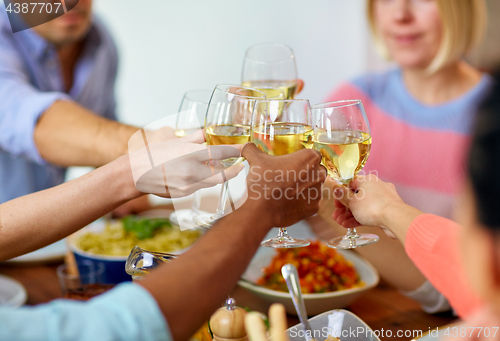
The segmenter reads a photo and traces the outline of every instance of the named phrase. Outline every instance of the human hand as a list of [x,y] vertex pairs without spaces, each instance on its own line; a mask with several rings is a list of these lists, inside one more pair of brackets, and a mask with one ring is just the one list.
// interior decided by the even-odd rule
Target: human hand
[[171,140],[179,138],[175,135],[175,129],[174,129],[170,127],[166,126],[156,130],[147,132],[148,138],[148,140],[150,144],[162,142]]
[[317,212],[321,195],[321,186],[326,178],[326,170],[320,165],[321,155],[317,151],[305,149],[283,156],[272,156],[263,152],[252,143],[248,143],[243,147],[242,155],[249,162],[250,170],[247,178],[248,198],[244,205],[251,205],[258,212],[271,212],[275,227],[287,227]]
[[[210,187],[228,180],[236,176],[244,167],[241,163],[225,169],[220,163],[221,160],[232,157],[240,157],[241,145],[227,145],[213,146],[201,145],[205,140],[202,130],[182,138],[151,144],[147,143],[150,138],[144,138],[145,134],[141,129],[130,139],[129,144],[130,150],[136,150],[129,155],[135,186],[140,192],[156,194],[160,196],[174,198],[188,195],[202,188]],[[137,148],[142,144],[143,148]]]
[[301,79],[297,79],[297,83],[296,94],[298,94],[303,90],[304,86],[304,81]]
[[352,180],[348,188],[340,185],[335,186],[334,191],[334,200],[335,210],[332,217],[338,223],[347,228],[354,228],[360,226],[372,226],[382,228],[387,235],[393,238],[397,238],[391,229],[392,226],[398,226],[398,224],[394,224],[398,219],[390,214],[395,209],[401,212],[408,207],[397,193],[395,186],[391,183],[384,182],[374,175],[367,176],[359,176]]

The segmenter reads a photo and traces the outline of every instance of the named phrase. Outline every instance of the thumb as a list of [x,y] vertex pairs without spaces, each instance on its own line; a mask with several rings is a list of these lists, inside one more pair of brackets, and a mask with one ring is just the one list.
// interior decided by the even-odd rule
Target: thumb
[[355,192],[361,187],[361,183],[367,181],[365,176],[359,175],[358,177],[357,175],[354,179],[353,178],[349,184],[349,188],[350,188]]
[[268,155],[262,151],[253,143],[250,142],[245,144],[242,148],[241,152],[241,156],[245,158],[249,163],[250,165],[258,158],[263,156],[264,155]]

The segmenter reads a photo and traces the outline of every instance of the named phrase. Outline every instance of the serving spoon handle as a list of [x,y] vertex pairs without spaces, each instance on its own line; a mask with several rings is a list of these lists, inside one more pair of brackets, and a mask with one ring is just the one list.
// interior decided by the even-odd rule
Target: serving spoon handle
[[315,340],[312,337],[313,333],[307,317],[305,306],[302,295],[299,279],[298,273],[296,267],[292,264],[285,264],[281,269],[282,274],[285,280],[298,316],[301,323],[305,332],[305,337],[307,341]]

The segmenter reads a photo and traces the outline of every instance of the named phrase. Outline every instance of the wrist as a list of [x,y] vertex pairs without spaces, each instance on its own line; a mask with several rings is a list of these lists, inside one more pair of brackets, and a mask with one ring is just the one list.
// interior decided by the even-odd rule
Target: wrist
[[266,205],[266,200],[253,200],[248,197],[245,203],[241,207],[237,209],[235,213],[239,211],[241,213],[246,215],[248,219],[252,220],[258,228],[263,230],[266,234],[271,229],[277,225],[277,215],[273,213],[273,210],[269,209],[268,205]]
[[[139,197],[145,194],[141,192],[136,188],[133,177],[128,154],[126,154],[118,158],[114,161],[108,164],[113,167],[112,174],[119,182],[118,186],[122,189],[121,194],[122,192],[123,200],[128,201]],[[117,173],[120,176],[116,177]]]
[[386,228],[393,232],[404,246],[407,231],[413,220],[423,213],[423,212],[407,204],[402,201],[395,201],[388,204],[382,213],[380,223],[381,221],[380,227]]
[[117,137],[116,142],[117,143],[114,149],[114,155],[111,157],[114,159],[129,153],[129,141],[133,134],[137,132],[140,128],[135,127],[116,122],[117,125],[116,130]]
[[377,221],[379,221],[378,226],[385,228],[389,228],[393,224],[393,220],[396,213],[404,209],[406,205],[404,202],[400,201],[391,201],[382,209],[379,211],[379,215]]

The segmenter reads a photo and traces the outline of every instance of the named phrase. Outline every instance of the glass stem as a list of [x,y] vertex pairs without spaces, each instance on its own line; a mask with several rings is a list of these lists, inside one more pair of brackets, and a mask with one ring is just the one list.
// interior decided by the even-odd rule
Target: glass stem
[[279,239],[285,238],[289,238],[287,231],[287,229],[285,228],[279,228],[278,236],[275,238],[281,238]]
[[347,232],[344,238],[345,239],[352,239],[357,238],[360,236],[357,233],[355,228],[349,228],[348,227]]
[[197,191],[193,194],[193,199],[191,207],[191,210],[197,214],[199,213],[201,204],[201,198],[200,193],[201,192]]
[[221,189],[221,193],[217,209],[215,213],[216,218],[218,219],[224,216],[226,203],[227,199],[228,181],[224,182]]

